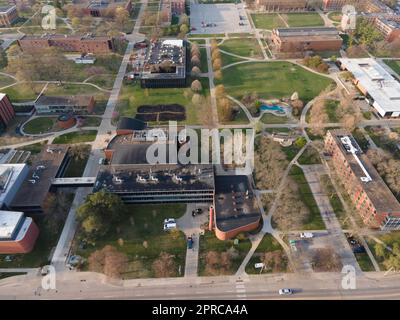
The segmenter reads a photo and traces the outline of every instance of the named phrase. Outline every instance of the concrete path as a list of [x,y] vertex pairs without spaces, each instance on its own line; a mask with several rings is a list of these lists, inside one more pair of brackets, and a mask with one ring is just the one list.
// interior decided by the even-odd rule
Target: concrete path
[[325,174],[325,167],[322,165],[302,165],[301,167],[312,192],[317,205],[321,213],[325,225],[330,235],[331,243],[332,247],[340,256],[343,265],[349,265],[353,266],[358,274],[361,274],[362,272],[354,255],[343,232],[340,224],[332,208],[328,197],[324,192],[320,182],[320,175]]
[[[188,203],[185,214],[181,218],[177,219],[177,226],[180,230],[184,232],[187,237],[191,236],[194,242],[193,245],[193,249],[187,249],[184,276],[187,277],[196,277],[198,269],[199,247],[199,239],[201,231],[200,225],[208,222],[208,212],[209,206],[204,204],[198,204]],[[192,211],[198,208],[203,209],[203,213],[194,217],[192,215]]]

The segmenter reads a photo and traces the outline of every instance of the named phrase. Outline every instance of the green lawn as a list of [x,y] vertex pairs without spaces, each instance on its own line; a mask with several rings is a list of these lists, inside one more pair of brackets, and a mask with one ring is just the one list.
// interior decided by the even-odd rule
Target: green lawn
[[103,89],[110,90],[112,89],[114,84],[114,80],[115,80],[113,75],[103,74],[105,75],[97,75],[90,79],[89,80],[88,82],[96,85]]
[[200,69],[202,73],[204,73],[208,72],[208,65],[207,56],[207,52],[206,48],[199,48],[200,50],[200,60],[201,64]]
[[286,27],[286,26],[283,20],[275,13],[261,14],[263,13],[251,14],[251,17],[253,21],[256,28],[261,29],[267,29],[271,30],[275,28],[282,27]]
[[[246,273],[251,274],[260,274],[260,269],[255,269],[254,264],[262,262],[261,256],[267,252],[278,251],[284,254],[287,260],[286,254],[283,249],[277,240],[270,234],[265,234],[261,242],[246,266]],[[277,272],[288,272],[288,264],[286,259],[282,264]],[[263,273],[272,272],[272,270],[266,271],[264,268]]]
[[262,58],[262,52],[258,42],[255,38],[236,38],[234,39],[229,39],[224,41],[219,47],[220,49],[228,52],[234,54],[245,57],[258,58]]
[[226,252],[232,248],[234,248],[236,253],[235,257],[231,258],[231,264],[229,270],[224,271],[219,269],[218,274],[234,274],[237,270],[247,253],[251,249],[251,244],[250,240],[246,239],[241,239],[237,245],[234,244],[234,240],[230,240],[222,241],[216,238],[215,233],[206,230],[204,235],[200,236],[199,257],[199,265],[198,274],[201,276],[206,276],[211,275],[207,272],[206,263],[206,256],[209,251],[214,251],[218,253]]
[[97,127],[101,124],[102,118],[100,117],[86,117],[83,121],[83,126],[88,127]]
[[17,84],[15,85],[2,90],[2,92],[7,94],[11,101],[16,102],[23,102],[36,100],[37,97],[40,92],[44,86],[44,84],[34,84],[31,86],[26,83],[20,83],[22,84]]
[[321,164],[321,159],[319,154],[317,150],[314,148],[310,146],[308,146],[300,157],[299,156],[298,162],[302,165]]
[[340,22],[342,18],[342,13],[337,11],[333,12],[329,12],[327,16],[328,16],[329,19],[335,22]]
[[[244,61],[243,59],[233,56],[226,54],[222,52],[221,53],[221,57],[222,65],[225,66],[229,65],[230,64],[242,61]],[[224,71],[223,69],[222,72]]]
[[359,265],[362,271],[368,272],[369,271],[375,271],[375,269],[367,253],[365,252],[363,253],[356,253],[354,254]]
[[282,15],[287,21],[290,27],[307,27],[320,26],[324,26],[324,22],[323,20],[318,13],[288,13],[286,14],[282,14]]
[[299,66],[286,62],[270,62],[260,63],[256,62],[237,65],[231,67],[225,70],[222,82],[225,86],[227,93],[240,100],[245,93],[253,92],[257,92],[259,97],[267,99],[289,97],[296,91],[299,93],[299,97],[305,102],[307,102],[315,97],[325,88],[333,82],[330,79],[310,72]]
[[[190,124],[198,124],[197,108],[191,103],[190,97],[184,97],[185,90],[190,92],[190,88],[160,88],[142,89],[138,83],[133,85],[124,85],[121,90],[117,107],[117,110],[120,116],[134,117],[137,112],[137,108],[142,105],[173,104],[179,104],[186,107],[186,121],[183,123]],[[209,95],[208,82],[208,78],[202,78],[201,82],[203,86],[203,94]]]
[[[128,205],[125,215],[120,223],[111,226],[110,230],[107,234],[96,241],[95,247],[89,246],[85,249],[79,249],[75,252],[83,257],[87,257],[94,251],[100,249],[107,245],[117,246],[118,250],[124,253],[128,256],[129,262],[128,270],[123,276],[124,279],[154,277],[152,266],[153,262],[158,258],[161,252],[166,252],[173,255],[176,265],[176,272],[175,276],[183,276],[186,252],[186,243],[185,238],[182,232],[176,233],[163,231],[163,222],[165,218],[179,218],[184,214],[186,206],[183,204],[167,204],[157,205],[147,204],[145,205]],[[123,239],[123,245],[119,245],[119,239]],[[181,266],[181,275],[177,272]],[[80,238],[79,231],[76,239]]]
[[328,196],[330,204],[336,216],[342,227],[343,228],[349,228],[350,226],[345,209],[333,185],[329,176],[329,175],[325,174],[320,176],[320,181],[326,195]]
[[108,94],[102,92],[96,88],[90,85],[86,84],[65,84],[61,85],[55,84],[49,84],[46,90],[46,95],[104,95],[108,96]]
[[73,144],[86,142],[90,142],[95,140],[97,134],[97,130],[82,130],[84,131],[73,132],[61,135],[55,138],[53,141],[54,144]]
[[301,168],[297,166],[293,166],[290,172],[290,175],[298,185],[299,189],[299,194],[300,198],[303,202],[308,208],[310,212],[308,219],[304,221],[303,230],[313,230],[326,229],[324,224],[318,207],[315,200],[308,183]]
[[400,60],[384,60],[385,65],[386,64],[395,72],[400,76]]
[[287,117],[277,116],[271,113],[264,113],[261,118],[260,121],[265,124],[284,124],[288,122],[288,118]]
[[25,275],[27,273],[21,272],[3,272],[5,273],[0,273],[0,280],[3,279],[10,277],[21,275]]
[[55,125],[57,121],[57,117],[39,117],[41,118],[36,118],[26,123],[23,128],[24,132],[28,134],[39,134],[51,131],[53,130]]
[[338,122],[339,120],[337,116],[337,107],[338,107],[340,102],[336,100],[326,100],[325,105],[325,110],[328,116],[329,122],[334,123]]
[[15,82],[17,82],[12,78],[4,75],[0,75],[0,87],[3,87],[11,84]]

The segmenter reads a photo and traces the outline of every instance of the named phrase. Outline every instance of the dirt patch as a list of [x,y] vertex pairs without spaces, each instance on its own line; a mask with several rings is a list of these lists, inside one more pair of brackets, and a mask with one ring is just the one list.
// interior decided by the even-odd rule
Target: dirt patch
[[172,104],[168,105],[145,105],[139,106],[135,118],[147,122],[152,122],[173,121],[182,121],[186,120],[186,111],[184,106],[177,104]]

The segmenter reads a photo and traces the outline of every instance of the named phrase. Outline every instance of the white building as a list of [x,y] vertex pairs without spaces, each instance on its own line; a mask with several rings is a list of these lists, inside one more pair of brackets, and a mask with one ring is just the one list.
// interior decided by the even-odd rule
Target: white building
[[339,59],[342,69],[347,70],[353,74],[354,78],[354,83],[358,88],[367,98],[370,103],[382,117],[400,117],[400,83],[374,59],[370,58],[363,58],[361,59]]
[[24,164],[0,164],[0,209],[9,207],[17,192],[20,188],[26,177],[29,171],[28,165]]

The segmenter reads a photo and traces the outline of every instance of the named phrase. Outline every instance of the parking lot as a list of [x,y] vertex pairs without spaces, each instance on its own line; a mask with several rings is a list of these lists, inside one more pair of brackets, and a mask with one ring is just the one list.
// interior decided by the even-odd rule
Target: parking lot
[[238,4],[191,4],[191,25],[194,30],[192,28],[191,34],[209,34],[232,33],[246,33],[252,31],[250,23],[247,18],[247,16],[242,3]]

